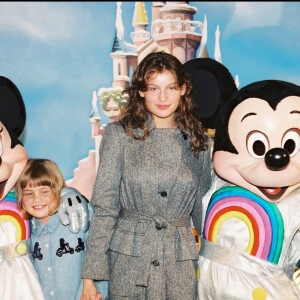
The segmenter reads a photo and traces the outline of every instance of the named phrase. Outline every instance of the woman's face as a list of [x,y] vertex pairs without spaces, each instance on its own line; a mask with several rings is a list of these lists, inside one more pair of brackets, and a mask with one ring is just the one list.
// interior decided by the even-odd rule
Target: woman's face
[[177,85],[177,80],[173,73],[166,70],[160,73],[153,73],[149,78],[146,84],[147,88],[146,92],[138,91],[141,97],[145,98],[145,105],[152,115],[155,124],[157,128],[169,128],[176,127],[175,116],[175,112],[178,106],[182,96],[184,95],[186,90],[185,86],[180,89]]

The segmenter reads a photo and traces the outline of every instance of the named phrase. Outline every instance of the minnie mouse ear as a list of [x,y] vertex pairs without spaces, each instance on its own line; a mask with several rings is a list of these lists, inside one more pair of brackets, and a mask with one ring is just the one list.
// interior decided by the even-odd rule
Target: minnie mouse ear
[[26,114],[24,102],[20,92],[13,82],[4,76],[0,76],[0,121],[3,123],[10,133],[13,133],[17,138],[21,134],[24,128],[26,119]]
[[193,87],[191,95],[194,102],[199,110],[199,113],[196,112],[196,116],[200,119],[205,128],[215,129],[218,121],[218,113],[220,108],[220,104],[230,98],[237,89],[233,78],[227,68],[220,63],[210,58],[196,58],[185,63],[184,67],[190,77]]

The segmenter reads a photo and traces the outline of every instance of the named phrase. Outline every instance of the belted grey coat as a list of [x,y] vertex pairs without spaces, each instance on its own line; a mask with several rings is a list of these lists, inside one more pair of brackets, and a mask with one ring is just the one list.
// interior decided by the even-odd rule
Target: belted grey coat
[[97,280],[109,280],[109,299],[144,299],[153,300],[166,299],[170,300],[186,299],[190,300],[197,299],[197,280],[196,276],[198,253],[195,241],[190,229],[190,218],[192,214],[194,226],[199,230],[201,226],[201,199],[210,187],[211,176],[210,164],[211,166],[210,149],[200,152],[198,160],[190,149],[190,138],[188,130],[154,128],[154,123],[151,119],[147,124],[151,136],[145,141],[135,140],[127,135],[120,123],[111,123],[107,125],[100,147],[100,161],[91,202],[94,206],[95,212],[91,221],[90,231],[87,240],[87,247],[82,270],[82,277]]

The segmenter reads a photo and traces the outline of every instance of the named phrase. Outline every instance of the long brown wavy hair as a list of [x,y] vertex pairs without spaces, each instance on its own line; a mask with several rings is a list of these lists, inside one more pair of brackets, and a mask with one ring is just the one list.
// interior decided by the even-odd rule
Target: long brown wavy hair
[[[131,86],[123,92],[129,95],[128,103],[122,108],[119,120],[127,134],[132,138],[143,141],[149,137],[150,133],[145,123],[149,115],[149,111],[146,106],[144,97],[140,96],[139,91],[143,92],[147,91],[147,82],[154,73],[161,73],[166,70],[171,72],[177,80],[177,87],[180,88],[186,87],[186,93],[182,96],[175,114],[176,118],[175,120],[179,129],[183,131],[184,128],[188,128],[191,135],[191,149],[198,158],[199,152],[207,148],[207,138],[205,130],[200,121],[195,117],[193,112],[197,109],[194,104],[190,96],[192,85],[188,75],[185,70],[181,62],[173,55],[163,52],[156,52],[148,55],[142,60],[133,74]],[[144,131],[144,135],[140,137],[134,134],[134,129],[138,128],[142,129]]]

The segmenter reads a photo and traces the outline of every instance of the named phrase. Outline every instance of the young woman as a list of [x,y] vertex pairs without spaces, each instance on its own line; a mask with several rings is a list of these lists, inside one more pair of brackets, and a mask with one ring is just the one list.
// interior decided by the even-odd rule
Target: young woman
[[196,244],[190,228],[190,214],[195,216],[194,223],[200,224],[200,205],[202,197],[210,187],[210,156],[209,141],[201,124],[193,115],[193,105],[190,97],[191,85],[188,76],[179,60],[170,54],[160,52],[150,54],[140,63],[133,75],[131,87],[127,91],[129,98],[128,103],[122,110],[119,122],[107,124],[100,148],[100,162],[92,199],[95,212],[91,222],[91,227],[87,242],[87,251],[85,255],[82,273],[84,279],[82,296],[92,300],[96,292],[92,280],[109,280],[109,299],[177,299],[197,299],[197,279],[196,275],[198,255]]
[[[44,293],[45,299],[70,299],[79,300],[82,288],[81,269],[85,247],[85,242],[87,234],[80,231],[76,234],[71,233],[67,227],[61,224],[56,213],[60,204],[60,197],[62,189],[66,186],[63,176],[56,164],[52,161],[44,159],[30,159],[16,185],[16,190],[19,208],[28,219],[32,217],[32,230],[31,235],[32,255],[35,267]],[[107,282],[95,283],[102,293],[104,300],[107,293]]]

